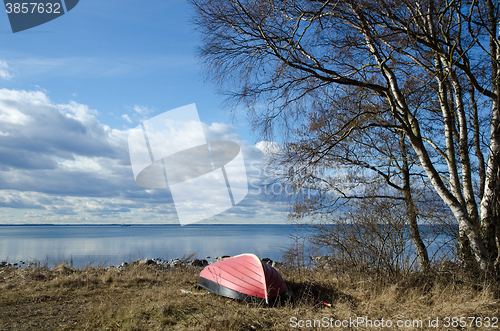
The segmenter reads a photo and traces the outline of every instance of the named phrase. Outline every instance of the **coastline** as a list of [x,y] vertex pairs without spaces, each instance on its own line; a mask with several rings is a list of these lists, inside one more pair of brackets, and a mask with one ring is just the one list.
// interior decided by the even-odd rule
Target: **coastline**
[[[101,266],[97,266],[98,268],[109,269],[115,268],[120,270],[130,265],[137,265],[156,266],[164,268],[187,267],[191,266],[196,267],[205,267],[215,262],[220,261],[230,256],[227,255],[223,255],[212,258],[208,256],[204,259],[193,258],[193,254],[187,257],[175,258],[168,260],[161,258],[151,258],[139,259],[129,262],[125,261],[118,265]],[[42,265],[40,261],[28,262],[23,261],[15,262],[0,261],[0,269],[5,268],[23,269],[28,268],[42,268],[51,269],[48,264]],[[285,265],[282,262],[270,260],[272,259],[266,257],[260,258],[263,262],[267,263],[275,268]],[[95,266],[89,265],[83,268],[75,268],[69,263],[65,262],[55,263],[54,269],[55,268],[60,265],[64,265],[70,268],[75,269],[95,268]]]

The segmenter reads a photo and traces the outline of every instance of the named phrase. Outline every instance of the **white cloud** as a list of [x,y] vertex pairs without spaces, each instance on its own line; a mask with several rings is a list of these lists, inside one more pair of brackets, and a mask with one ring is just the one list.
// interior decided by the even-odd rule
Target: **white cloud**
[[132,108],[128,107],[130,112],[131,110],[132,112],[130,116],[126,114],[121,116],[123,118],[127,120],[128,121],[125,117],[125,116],[129,119],[132,121],[128,123],[130,123],[135,121],[140,123],[144,122],[150,118],[154,116],[153,115],[157,110],[157,109],[153,107],[148,107],[135,104]]
[[90,109],[87,105],[80,104],[70,100],[70,104],[57,105],[58,108],[66,112],[66,116],[74,119],[83,123],[95,122],[96,120],[95,118],[98,114],[97,110]]
[[8,80],[14,77],[14,75],[9,72],[9,67],[6,61],[0,60],[0,77],[6,80]]
[[[30,211],[29,222],[58,223],[170,223],[178,222],[169,189],[146,190],[135,183],[128,153],[128,129],[119,130],[100,123],[96,117],[98,112],[85,105],[73,101],[67,104],[54,104],[43,91],[29,91],[0,89],[0,197],[0,208],[8,208],[10,217],[2,219],[2,223],[13,223],[28,222],[21,216]],[[274,206],[261,202],[255,195],[248,197],[237,206],[216,217],[212,221],[234,223],[263,221],[266,211],[275,218],[279,218]],[[251,163],[261,157],[262,153],[235,134],[227,124],[215,123],[210,125],[202,124],[208,141],[234,141],[241,146],[248,172],[252,172]],[[25,211],[17,216],[13,216],[13,210]],[[255,213],[257,207],[260,213]]]
[[260,150],[266,155],[272,156],[272,155],[280,152],[281,150],[281,146],[275,142],[263,141],[259,141],[255,146],[256,148]]
[[142,115],[146,115],[154,112],[154,109],[151,109],[147,107],[138,105],[134,105],[134,106],[133,110],[137,113]]
[[[6,104],[2,104],[4,105],[0,105],[0,122],[12,124],[20,124],[22,125],[27,123],[30,119],[30,117],[22,113],[16,109],[11,107]],[[3,134],[8,136],[8,133]]]
[[32,118],[29,113],[23,112],[20,108],[28,107],[32,105],[36,106],[48,103],[48,99],[43,92],[36,91],[34,92],[21,91],[4,89],[0,89],[0,125],[8,124],[10,128],[12,124],[17,125],[26,125]]
[[127,114],[123,114],[121,117],[127,121],[128,123],[132,123],[132,121],[128,115]]

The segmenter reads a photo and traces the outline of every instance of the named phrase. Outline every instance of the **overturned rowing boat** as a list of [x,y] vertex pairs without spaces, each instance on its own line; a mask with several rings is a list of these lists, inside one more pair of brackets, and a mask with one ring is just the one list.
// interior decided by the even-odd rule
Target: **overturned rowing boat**
[[198,279],[198,285],[210,291],[223,296],[231,298],[254,302],[264,301],[267,303],[279,297],[286,297],[290,296],[290,292],[287,287],[280,274],[272,267],[269,264],[261,262],[259,258],[253,254],[242,254],[211,264],[203,269]]

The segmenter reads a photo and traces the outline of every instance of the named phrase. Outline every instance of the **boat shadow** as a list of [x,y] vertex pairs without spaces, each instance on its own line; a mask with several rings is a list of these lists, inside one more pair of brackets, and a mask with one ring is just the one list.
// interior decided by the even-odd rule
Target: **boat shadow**
[[291,293],[289,298],[279,298],[279,304],[287,304],[293,307],[300,306],[324,306],[333,307],[337,303],[344,302],[349,304],[352,308],[356,308],[358,304],[358,300],[350,294],[345,293],[339,289],[330,285],[315,284],[309,281],[285,281]]

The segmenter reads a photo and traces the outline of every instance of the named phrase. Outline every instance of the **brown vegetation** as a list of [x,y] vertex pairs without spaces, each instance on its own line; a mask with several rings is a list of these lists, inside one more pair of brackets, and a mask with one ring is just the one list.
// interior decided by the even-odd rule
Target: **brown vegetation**
[[[65,265],[59,265],[52,269],[38,267],[21,270],[10,267],[0,269],[0,330],[273,330],[290,330],[290,319],[295,317],[299,320],[320,320],[324,318],[340,320],[365,316],[374,320],[423,320],[424,329],[441,330],[449,329],[441,326],[445,316],[499,317],[500,303],[495,294],[499,290],[486,283],[480,283],[465,275],[457,274],[455,270],[433,271],[429,277],[416,274],[389,278],[368,271],[347,273],[317,268],[313,269],[281,268],[280,272],[295,295],[291,301],[280,303],[273,307],[241,302],[211,294],[195,285],[201,268],[190,267],[170,268],[132,264],[122,270],[115,268],[88,268],[83,270],[73,269]],[[440,328],[427,328],[428,319],[440,318]],[[330,308],[319,301],[332,303]],[[356,330],[366,330],[370,328],[360,326]]]

